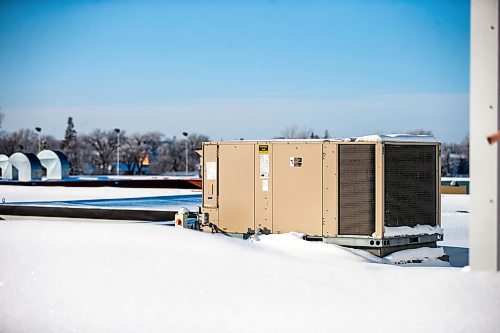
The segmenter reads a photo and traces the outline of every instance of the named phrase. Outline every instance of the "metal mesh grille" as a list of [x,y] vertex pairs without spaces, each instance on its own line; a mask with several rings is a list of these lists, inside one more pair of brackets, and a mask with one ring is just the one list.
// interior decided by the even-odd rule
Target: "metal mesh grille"
[[374,145],[357,144],[355,145],[339,145],[339,235],[371,235],[375,230],[375,149]]
[[393,227],[404,226],[414,226],[418,224],[422,224],[436,226],[436,147],[432,145],[385,145],[385,226]]

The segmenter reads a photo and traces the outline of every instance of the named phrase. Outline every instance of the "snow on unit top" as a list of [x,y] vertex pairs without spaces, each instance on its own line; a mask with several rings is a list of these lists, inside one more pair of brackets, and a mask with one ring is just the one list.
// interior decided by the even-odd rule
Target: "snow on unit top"
[[436,138],[431,135],[424,135],[402,134],[376,134],[374,135],[370,135],[358,137],[335,138],[321,139],[312,139],[306,138],[300,139],[296,138],[290,139],[254,139],[236,140],[222,141],[225,142],[301,142],[305,141],[312,142],[322,142],[326,141],[333,142],[397,142],[420,143],[441,143]]
[[433,143],[437,143],[440,142],[433,137],[434,136],[428,135],[422,135],[400,134],[386,134],[384,135],[371,135],[354,138],[354,142],[398,142]]

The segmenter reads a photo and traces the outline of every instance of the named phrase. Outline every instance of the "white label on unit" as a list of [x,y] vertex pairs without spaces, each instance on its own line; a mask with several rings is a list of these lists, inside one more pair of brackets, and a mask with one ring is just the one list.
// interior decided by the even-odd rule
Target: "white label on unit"
[[262,191],[267,192],[269,191],[269,180],[267,179],[263,179],[262,182]]
[[290,157],[290,167],[302,167],[302,157]]
[[260,154],[260,178],[263,179],[268,179],[269,177],[269,155],[267,154]]
[[217,162],[206,162],[206,170],[207,180],[216,180],[217,176]]

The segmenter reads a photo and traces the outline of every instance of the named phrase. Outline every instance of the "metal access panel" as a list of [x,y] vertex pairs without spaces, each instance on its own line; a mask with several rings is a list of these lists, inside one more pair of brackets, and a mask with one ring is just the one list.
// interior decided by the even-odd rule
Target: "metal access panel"
[[375,231],[375,144],[339,144],[338,186],[339,214],[339,235],[362,235],[371,236]]
[[256,142],[255,147],[255,229],[265,233],[272,232],[273,227],[272,223],[273,205],[273,178],[274,176],[272,172],[273,152],[273,144],[269,142]]
[[437,150],[436,145],[416,145],[408,144],[404,145],[392,144],[385,144],[385,159],[384,163],[385,167],[384,175],[385,185],[385,212],[384,225],[390,227],[395,227],[406,226],[412,227],[418,224],[436,226],[438,222],[438,203],[436,199],[438,195],[437,180],[438,175],[437,170]]
[[273,233],[282,233],[294,231],[303,233],[310,236],[322,236],[322,142],[274,142],[273,147],[273,161],[272,165],[273,179]]
[[254,219],[254,201],[255,157],[254,144],[219,144],[219,168],[218,172],[219,178],[219,227],[222,231],[234,233],[245,233],[255,230]]
[[323,219],[323,237],[334,237],[338,235],[338,179],[337,175],[338,171],[338,144],[333,142],[323,142]]
[[202,203],[204,208],[218,208],[218,144],[203,144],[203,166],[202,164],[203,171],[203,181],[202,185],[203,189],[203,201]]

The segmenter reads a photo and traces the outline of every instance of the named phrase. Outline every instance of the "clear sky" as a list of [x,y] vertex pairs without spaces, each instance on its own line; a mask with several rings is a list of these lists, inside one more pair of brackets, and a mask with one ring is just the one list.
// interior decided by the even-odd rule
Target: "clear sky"
[[327,128],[331,135],[340,137],[423,129],[432,130],[439,140],[459,142],[468,132],[469,21],[470,1],[450,0],[211,1],[144,1],[0,1],[0,112],[5,114],[3,129],[9,131],[40,126],[45,134],[63,138],[68,116],[73,116],[77,132],[85,133],[97,128],[106,129],[121,128],[129,133],[157,130],[171,136],[186,131],[207,134],[213,139],[262,139],[279,135],[282,129],[292,125],[322,133]]

